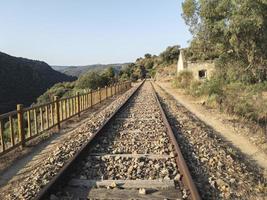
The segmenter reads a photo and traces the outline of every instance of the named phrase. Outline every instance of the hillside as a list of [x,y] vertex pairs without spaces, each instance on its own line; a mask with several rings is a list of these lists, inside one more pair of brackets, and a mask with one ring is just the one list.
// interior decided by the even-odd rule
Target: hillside
[[114,68],[117,72],[121,70],[123,68],[129,64],[130,63],[121,63],[123,64],[117,63],[119,64],[98,64],[82,66],[52,66],[55,70],[59,71],[67,75],[72,76],[78,77],[83,74],[87,72],[94,71],[102,71],[110,67]]
[[70,81],[76,80],[75,78],[61,73],[53,69],[46,63],[41,61],[37,61],[24,58],[14,57],[4,53],[0,52],[0,113],[8,112],[15,109],[17,102],[28,106],[35,101],[37,97],[44,93],[48,88],[59,82]]

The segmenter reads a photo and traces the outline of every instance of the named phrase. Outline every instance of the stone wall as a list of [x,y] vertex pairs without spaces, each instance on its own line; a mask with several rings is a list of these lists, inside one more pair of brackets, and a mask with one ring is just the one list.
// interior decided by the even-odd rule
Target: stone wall
[[215,67],[215,66],[214,62],[210,61],[206,61],[204,62],[188,62],[187,65],[187,70],[192,71],[193,73],[194,78],[198,80],[205,79],[209,79],[214,71]]
[[193,72],[193,75],[195,79],[200,80],[209,79],[211,76],[215,68],[215,66],[214,61],[206,61],[192,62],[186,61],[183,50],[182,48],[180,51],[179,59],[177,65],[177,74],[180,72],[184,70],[188,70]]

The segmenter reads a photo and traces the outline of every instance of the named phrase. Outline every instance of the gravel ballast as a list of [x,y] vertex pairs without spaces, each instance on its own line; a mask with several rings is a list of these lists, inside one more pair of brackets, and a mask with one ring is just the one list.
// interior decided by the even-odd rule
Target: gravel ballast
[[3,198],[8,199],[33,199],[42,188],[51,180],[70,158],[74,156],[76,152],[80,149],[82,145],[88,141],[92,135],[119,106],[124,103],[127,98],[133,93],[137,86],[137,85],[127,91],[103,110],[99,112],[90,119],[72,132],[63,144],[59,145],[48,155],[46,159],[42,161],[42,165],[30,172],[30,176],[18,183],[16,187],[12,188],[12,191],[8,191],[8,195]]
[[167,115],[183,154],[198,188],[203,199],[265,199],[267,196],[266,178],[263,171],[259,168],[249,159],[244,157],[240,151],[227,142],[222,138],[210,127],[200,120],[169,95],[163,91],[160,87],[156,86],[162,105]]
[[[93,142],[93,144],[84,158],[76,164],[76,167],[70,175],[69,180],[85,180],[89,181],[96,180],[155,180],[159,181],[168,180],[173,180],[175,186],[173,189],[178,195],[186,197],[188,193],[181,184],[181,175],[175,160],[174,148],[167,134],[167,130],[164,124],[154,93],[152,86],[147,80],[140,89],[124,108],[118,112],[114,118],[110,122],[99,134],[97,138]],[[60,199],[71,198],[75,199],[75,188],[70,190],[69,183],[59,186],[58,190],[52,194]],[[114,186],[108,186],[107,190],[114,188],[119,189]],[[144,194],[143,188],[137,188]],[[122,190],[125,188],[119,188]]]

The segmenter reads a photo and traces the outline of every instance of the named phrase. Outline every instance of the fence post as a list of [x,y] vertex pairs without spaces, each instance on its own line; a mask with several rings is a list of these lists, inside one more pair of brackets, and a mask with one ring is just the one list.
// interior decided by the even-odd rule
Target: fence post
[[89,89],[87,89],[86,94],[86,108],[89,108],[89,93],[90,93]]
[[17,112],[18,126],[18,130],[19,140],[21,143],[21,148],[25,147],[25,137],[24,126],[23,111],[23,105],[21,104],[17,104]]
[[55,106],[56,115],[57,123],[57,128],[59,132],[60,129],[60,114],[59,101],[59,97],[58,96],[54,96]]
[[80,116],[80,95],[78,91],[76,94],[76,102],[77,114],[79,118]]
[[92,89],[90,89],[90,107],[94,106],[93,105],[93,100]]
[[0,119],[0,135],[2,147],[2,152],[6,151],[5,150],[4,134],[4,124],[1,118]]
[[118,84],[117,82],[115,86],[116,90],[116,94],[120,93],[119,92],[118,88]]
[[108,89],[106,85],[105,87],[106,99],[108,98]]
[[101,103],[101,89],[98,87],[99,100],[99,103]]

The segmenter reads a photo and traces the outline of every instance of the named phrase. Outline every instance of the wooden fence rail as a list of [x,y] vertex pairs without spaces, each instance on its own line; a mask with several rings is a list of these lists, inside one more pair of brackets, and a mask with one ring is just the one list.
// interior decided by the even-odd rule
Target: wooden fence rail
[[131,86],[131,82],[122,82],[124,83],[119,83],[94,90],[86,90],[86,92],[82,94],[78,93],[74,96],[60,99],[56,95],[51,102],[44,104],[25,108],[20,104],[17,105],[17,110],[7,113],[0,115],[0,156],[12,150],[17,147],[23,148],[28,141],[55,127],[60,130],[61,123],[75,116],[80,116],[80,113],[90,108],[104,100],[111,97],[115,95],[127,91]]

